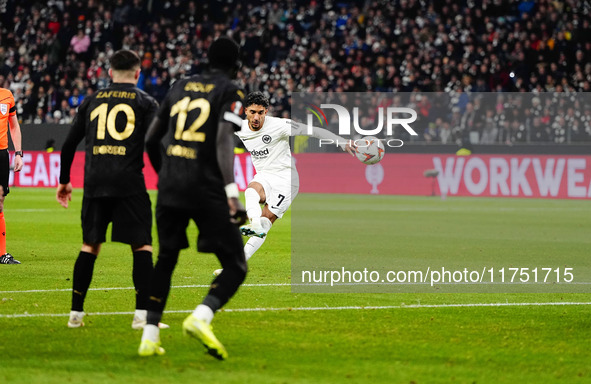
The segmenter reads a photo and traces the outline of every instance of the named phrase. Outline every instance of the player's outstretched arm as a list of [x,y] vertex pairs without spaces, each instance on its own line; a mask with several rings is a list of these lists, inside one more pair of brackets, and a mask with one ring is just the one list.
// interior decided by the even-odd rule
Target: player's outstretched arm
[[312,131],[310,135],[308,131],[308,126],[291,120],[291,136],[310,136],[319,139],[326,139],[338,143],[339,147],[344,151],[348,152],[350,155],[355,156],[355,151],[352,140],[347,140],[323,128],[316,127],[312,126]]

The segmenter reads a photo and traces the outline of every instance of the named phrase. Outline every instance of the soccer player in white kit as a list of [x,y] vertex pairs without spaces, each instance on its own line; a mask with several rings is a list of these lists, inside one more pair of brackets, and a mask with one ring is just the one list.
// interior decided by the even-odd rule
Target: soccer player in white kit
[[[241,129],[234,133],[239,137],[250,154],[256,173],[245,192],[246,209],[250,224],[241,227],[241,234],[251,237],[244,247],[246,261],[262,246],[273,223],[287,211],[293,199],[297,196],[299,188],[299,177],[291,153],[289,142],[290,136],[308,135],[308,127],[289,119],[267,116],[269,101],[261,92],[252,92],[246,97],[245,106],[246,120],[242,121]],[[350,146],[350,141],[321,128],[313,127],[311,136],[320,139],[330,139],[354,157],[354,149]],[[219,269],[213,272],[217,275],[223,270]]]

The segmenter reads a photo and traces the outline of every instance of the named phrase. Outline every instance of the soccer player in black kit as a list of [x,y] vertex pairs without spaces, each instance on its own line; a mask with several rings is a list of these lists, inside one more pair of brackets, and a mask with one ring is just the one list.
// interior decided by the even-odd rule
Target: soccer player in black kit
[[62,148],[60,177],[57,189],[57,201],[67,209],[72,193],[72,186],[70,182],[70,171],[77,145],[85,138],[85,167],[82,212],[83,244],[74,267],[73,278],[72,304],[68,327],[75,328],[83,326],[84,300],[92,278],[95,261],[105,237],[108,224],[112,222],[112,241],[130,244],[133,254],[133,281],[136,291],[136,309],[131,328],[140,329],[145,326],[147,317],[148,286],[153,269],[151,238],[152,216],[150,199],[147,193],[142,169],[145,137],[149,125],[158,109],[158,104],[151,96],[136,87],[140,71],[140,58],[136,53],[128,50],[120,50],[112,55],[109,72],[114,84],[84,99]]
[[238,199],[238,189],[234,181],[233,165],[234,161],[234,131],[240,129],[243,93],[231,80],[239,68],[239,46],[228,37],[220,37],[212,43],[208,51],[209,71],[189,78],[177,81],[167,95],[148,133],[146,144],[149,157],[159,177],[156,216],[160,249],[152,280],[148,310],[148,323],[144,329],[138,353],[142,356],[161,355],[164,351],[160,344],[158,323],[161,319],[170,288],[171,277],[177,261],[180,250],[189,247],[186,232],[190,219],[195,222],[199,230],[197,245],[198,251],[215,253],[224,271],[215,278],[206,297],[183,322],[183,333],[199,340],[211,355],[219,359],[227,358],[226,350],[213,333],[210,324],[216,311],[222,307],[235,293],[245,278],[247,270],[242,241],[237,224],[245,223],[247,213]]

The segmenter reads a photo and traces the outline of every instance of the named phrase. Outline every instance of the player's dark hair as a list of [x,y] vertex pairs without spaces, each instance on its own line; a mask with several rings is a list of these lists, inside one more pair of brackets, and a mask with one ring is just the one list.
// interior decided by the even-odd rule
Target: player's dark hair
[[248,94],[245,103],[245,107],[247,108],[251,105],[260,105],[264,107],[264,108],[268,108],[269,106],[269,101],[267,97],[261,92],[260,91],[256,91]]
[[210,68],[215,69],[221,69],[227,71],[232,70],[237,71],[240,66],[239,55],[240,47],[234,40],[226,36],[222,36],[215,40],[210,46],[208,50],[208,56]]
[[129,50],[117,50],[113,55],[110,60],[111,67],[113,70],[128,71],[140,67],[141,60],[137,53]]

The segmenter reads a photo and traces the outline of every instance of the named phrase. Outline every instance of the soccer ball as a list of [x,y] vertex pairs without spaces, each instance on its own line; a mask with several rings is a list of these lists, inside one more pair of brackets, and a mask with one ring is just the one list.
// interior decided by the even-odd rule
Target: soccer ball
[[357,146],[355,150],[356,157],[363,163],[367,165],[375,164],[382,160],[384,156],[385,152],[385,148],[383,143],[375,137],[370,136],[359,139],[354,141]]

